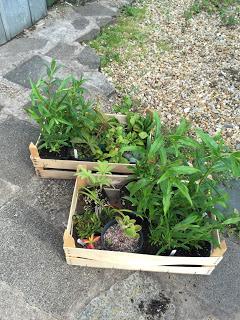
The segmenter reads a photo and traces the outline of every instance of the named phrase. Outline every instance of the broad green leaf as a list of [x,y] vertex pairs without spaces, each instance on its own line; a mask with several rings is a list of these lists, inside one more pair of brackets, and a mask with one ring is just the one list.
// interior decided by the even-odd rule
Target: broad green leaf
[[150,147],[150,149],[148,155],[148,159],[151,159],[158,155],[159,151],[163,144],[163,140],[162,137],[158,137],[153,143]]
[[141,139],[144,139],[149,135],[145,132],[143,131],[139,133],[139,135]]
[[232,172],[235,177],[240,177],[240,161],[238,160],[239,159],[231,155],[230,160],[231,158],[231,166]]
[[171,167],[171,171],[174,173],[181,174],[187,174],[185,175],[198,173],[202,172],[200,170],[193,167],[187,166],[173,166],[175,167]]
[[197,129],[196,132],[198,137],[200,137],[200,138],[210,150],[217,151],[219,148],[218,144],[216,142],[210,135],[206,133],[202,130],[201,129]]
[[188,137],[181,137],[183,138],[179,139],[179,143],[180,143],[185,146],[195,148],[199,148],[202,146],[196,141],[195,141],[192,139]]
[[157,184],[159,184],[163,182],[171,176],[172,174],[171,170],[168,170],[158,179]]
[[238,217],[233,217],[226,220],[222,222],[224,225],[234,224],[238,224],[236,223],[240,222],[240,216]]
[[145,178],[141,178],[143,179],[140,179],[136,181],[131,182],[129,185],[129,189],[132,195],[133,195],[138,191],[144,189],[144,187],[145,187],[149,184],[149,180]]

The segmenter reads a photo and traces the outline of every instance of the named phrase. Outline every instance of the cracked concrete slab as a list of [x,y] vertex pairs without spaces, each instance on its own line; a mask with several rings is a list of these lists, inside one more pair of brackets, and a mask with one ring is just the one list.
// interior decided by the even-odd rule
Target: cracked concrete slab
[[29,154],[28,146],[31,141],[36,141],[39,134],[39,130],[28,122],[19,120],[13,117],[9,117],[5,120],[0,122],[1,149],[0,164],[0,174],[1,178],[12,184],[23,187],[30,182],[29,181],[34,174]]
[[85,4],[87,5],[83,6],[74,7],[74,10],[78,13],[83,16],[89,16],[93,17],[97,16],[116,16],[116,10],[111,9],[108,7],[104,6],[97,2],[92,2],[94,3]]
[[[37,308],[59,320],[63,320],[69,319],[73,308],[76,306],[84,306],[88,301],[101,292],[109,288],[114,282],[127,276],[128,272],[82,268],[67,265],[64,259],[62,247],[62,232],[54,228],[52,224],[41,218],[41,209],[31,206],[20,198],[17,198],[12,201],[4,205],[0,210],[0,222],[1,234],[0,253],[1,281],[5,281],[13,290],[17,290],[24,295],[26,303]],[[30,317],[23,320],[30,320]]]
[[78,46],[76,45],[71,45],[61,42],[58,43],[58,44],[46,53],[46,55],[55,59],[64,60],[69,60],[73,58],[78,50]]
[[26,302],[23,294],[19,291],[6,284],[5,282],[0,282],[0,300],[1,320],[21,320],[25,319],[38,320],[57,320],[57,318],[51,316],[32,305]]
[[13,184],[0,178],[0,207],[12,197],[20,190],[20,187]]
[[33,82],[35,82],[40,78],[46,75],[46,61],[39,56],[37,55],[36,55],[31,58],[15,68],[6,74],[4,77],[5,78],[10,81],[21,85],[26,88],[31,88],[30,80]]
[[[227,291],[224,282],[229,277],[234,281],[236,274],[231,275],[231,272],[227,272],[230,266],[223,263],[221,267],[224,271],[224,273],[217,269],[212,277],[200,276],[174,275],[151,273],[141,273],[139,272],[132,274],[127,278],[116,283],[108,290],[92,300],[86,306],[84,310],[75,311],[75,319],[80,320],[94,319],[95,320],[123,320],[121,319],[133,320],[137,319],[144,320],[207,320],[211,319],[218,320],[236,320],[240,311],[240,307],[237,301],[239,292],[239,284],[234,285],[234,292],[236,296],[229,305],[232,295],[227,302],[225,296],[226,292],[231,291],[230,285]],[[229,243],[232,256],[230,264],[235,263],[240,260],[237,254],[237,246]],[[219,286],[219,280],[216,279],[221,276],[222,288],[225,287],[225,294],[221,293],[217,290]]]

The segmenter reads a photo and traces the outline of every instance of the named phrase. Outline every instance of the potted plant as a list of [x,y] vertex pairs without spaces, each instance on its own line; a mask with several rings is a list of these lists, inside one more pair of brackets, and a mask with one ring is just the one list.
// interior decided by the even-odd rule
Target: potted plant
[[118,219],[117,215],[121,215],[125,211],[115,207],[117,203],[113,201],[105,191],[105,186],[109,187],[112,186],[111,177],[114,176],[111,172],[111,166],[106,162],[99,162],[95,169],[97,173],[93,173],[90,171],[83,167],[79,167],[76,174],[78,178],[88,181],[89,185],[88,187],[83,187],[78,194],[78,198],[81,198],[81,203],[80,208],[83,212],[75,212],[73,219],[73,228],[76,241],[80,246],[91,249],[99,247],[100,235],[104,226],[109,220]]
[[[212,137],[198,129],[190,131],[190,125],[183,120],[178,127],[173,130],[162,129],[158,114],[154,113],[153,116],[156,126],[154,134],[148,136],[146,146],[128,146],[123,148],[124,152],[137,152],[140,156],[132,175],[127,179],[120,179],[123,184],[114,187],[119,189],[119,197],[123,196],[134,209],[134,217],[117,213],[118,207],[113,216],[109,215],[105,221],[110,221],[103,230],[104,224],[102,224],[100,250],[93,250],[81,249],[77,251],[72,239],[72,223],[71,218],[76,207],[75,194],[86,187],[91,188],[87,179],[77,178],[68,225],[64,235],[64,246],[67,262],[71,264],[109,268],[197,274],[210,274],[221,260],[226,249],[225,242],[220,239],[220,234],[228,225],[232,226],[240,221],[240,217],[235,215],[225,217],[220,208],[227,207],[227,196],[217,187],[226,177],[232,175],[238,178],[240,167],[240,153],[229,150],[225,145],[220,135]],[[126,231],[139,238],[144,234],[144,249],[139,253],[133,249],[123,248],[119,244],[119,237],[126,236]],[[128,193],[120,193],[121,188],[124,184]]]
[[31,158],[38,174],[43,177],[58,177],[60,178],[73,177],[77,167],[80,164],[84,165],[89,169],[93,169],[96,165],[96,161],[106,161],[117,164],[111,169],[116,172],[124,173],[129,172],[129,164],[134,164],[136,161],[136,155],[131,152],[123,152],[122,148],[128,145],[137,146],[145,146],[147,137],[154,129],[154,122],[150,114],[144,116],[129,111],[126,115],[111,115],[101,112],[98,108],[94,107],[91,101],[85,99],[84,79],[78,80],[71,76],[61,80],[58,77],[58,67],[54,59],[47,69],[47,79],[41,79],[36,83],[32,83],[31,104],[27,111],[29,115],[40,126],[40,135],[36,145],[32,143],[30,145]]
[[101,234],[101,238],[102,248],[106,250],[120,251],[127,252],[141,252],[143,245],[143,234],[141,230],[143,228],[138,224],[136,224],[136,219],[131,218],[129,215],[118,212],[121,214],[114,219],[108,222],[105,226]]
[[189,135],[190,126],[184,119],[176,129],[163,136],[160,129],[161,125],[159,120],[157,134],[152,141],[149,139],[147,150],[138,148],[138,152],[142,153],[141,159],[133,170],[135,179],[126,186],[130,194],[125,197],[135,207],[137,212],[149,221],[149,242],[158,248],[157,254],[172,254],[201,256],[211,254],[211,249],[217,245],[214,232],[224,230],[226,226],[239,221],[239,216],[225,217],[218,206],[227,207],[227,196],[217,187],[230,174],[238,178],[240,174],[240,152],[231,152],[225,145],[220,135],[212,137],[198,129],[194,132],[196,139]]

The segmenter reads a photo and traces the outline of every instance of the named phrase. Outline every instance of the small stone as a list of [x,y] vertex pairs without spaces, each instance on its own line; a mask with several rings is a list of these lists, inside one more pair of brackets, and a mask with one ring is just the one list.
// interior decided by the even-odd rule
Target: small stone
[[86,33],[81,36],[76,40],[79,42],[88,41],[93,39],[100,33],[100,29],[96,27],[93,28]]
[[100,59],[99,57],[91,47],[87,46],[80,52],[79,58],[78,56],[78,60],[82,65],[86,65],[91,69],[99,69],[100,65]]
[[184,113],[189,113],[190,109],[189,107],[185,108],[184,109]]
[[65,44],[67,43],[59,42],[54,48],[49,51],[48,51],[46,55],[56,59],[64,60],[68,60],[72,58],[74,55],[76,48],[76,46]]
[[96,23],[97,23],[99,27],[108,26],[106,25],[114,24],[116,22],[116,18],[114,18],[110,16],[108,17],[97,17],[96,19]]
[[101,94],[103,94],[108,97],[108,96],[112,95],[115,91],[115,89],[112,84],[108,81],[105,75],[99,72],[84,72],[83,76],[86,81],[85,85],[88,89],[89,85],[91,88],[92,86],[96,88]]
[[75,29],[79,30],[83,30],[84,29],[88,26],[90,22],[87,18],[83,17],[79,17],[79,18],[74,20],[72,23],[72,25],[73,25]]
[[240,150],[240,143],[237,143],[236,146],[236,150]]
[[226,123],[222,126],[225,128],[234,128],[234,125],[227,123]]

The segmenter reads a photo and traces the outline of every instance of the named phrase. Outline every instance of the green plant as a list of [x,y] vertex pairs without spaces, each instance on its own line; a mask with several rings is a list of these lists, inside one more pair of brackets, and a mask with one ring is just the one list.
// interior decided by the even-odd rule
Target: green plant
[[57,75],[58,67],[55,60],[53,60],[47,70],[47,79],[41,79],[35,83],[31,83],[32,89],[31,98],[32,104],[27,110],[28,114],[39,124],[41,135],[39,149],[43,148],[48,149],[52,152],[59,152],[63,146],[71,146],[71,138],[75,136],[80,130],[91,132],[96,125],[96,114],[90,102],[85,100],[84,96],[83,79],[78,80],[70,76],[63,80],[58,79]]
[[77,172],[78,173],[74,174],[82,179],[87,179],[91,185],[92,186],[96,188],[96,187],[100,187],[101,190],[104,185],[106,186],[110,186],[111,184],[111,180],[109,176],[110,174],[111,176],[112,165],[111,165],[107,162],[102,162],[98,161],[98,165],[94,168],[96,171],[96,173],[91,172],[93,171],[88,170],[84,167],[79,167]]
[[[158,114],[154,112],[155,129],[154,134],[147,138],[146,148],[134,146],[126,147],[123,151],[133,151],[138,152],[142,155],[134,170],[134,180],[128,184],[129,196],[125,197],[135,206],[138,213],[149,220],[151,233],[150,238],[152,243],[159,245],[159,252],[168,249],[173,249],[181,247],[188,248],[195,246],[204,238],[214,244],[214,239],[211,234],[211,230],[224,228],[228,224],[237,222],[236,217],[225,218],[216,205],[227,206],[227,198],[218,187],[226,175],[240,176],[240,152],[231,152],[224,144],[219,134],[213,138],[199,129],[194,130],[197,137],[193,137],[194,132],[190,132],[190,126],[184,119],[176,129],[164,134]],[[217,218],[216,222],[202,217],[210,212]],[[182,231],[183,225],[186,232]]]
[[134,42],[138,41],[138,43],[143,44],[147,34],[138,27],[138,22],[142,20],[145,14],[146,8],[141,8],[126,6],[123,10],[123,15],[118,18],[117,24],[104,28],[99,36],[94,40],[90,42],[90,46],[100,53],[101,57],[101,66],[104,67],[113,61],[121,63],[121,58],[120,49],[126,44],[131,47],[134,47]]
[[240,20],[238,16],[239,14],[239,8],[240,10],[239,1],[237,0],[195,0],[191,6],[185,11],[184,15],[187,20],[191,19],[194,15],[198,14],[203,11],[207,12],[209,14],[218,13],[220,16],[223,23],[224,24],[229,26],[233,26],[234,25],[239,24]]
[[217,221],[210,216],[206,215],[202,215],[193,212],[183,219],[175,223],[171,223],[178,219],[168,217],[168,224],[162,218],[157,225],[151,226],[150,233],[150,240],[152,244],[159,246],[160,249],[158,250],[157,255],[173,249],[180,248],[187,250],[191,250],[193,248],[200,249],[202,244],[206,241],[210,242],[214,247],[219,245],[217,241],[213,236],[213,232],[217,230],[221,231],[226,229],[227,226],[236,223],[240,221],[240,217],[234,218],[234,217],[227,219],[228,218],[223,218]]
[[120,103],[116,104],[113,106],[113,110],[116,112],[118,112],[122,114],[126,114],[130,112],[130,110],[133,106],[133,102],[132,98],[128,95],[124,95],[126,96],[123,96]]
[[95,212],[84,210],[86,211],[82,214],[75,214],[73,217],[73,224],[77,233],[79,238],[82,239],[89,238],[93,234],[95,234],[101,232],[102,227],[100,218],[95,214]]
[[138,239],[139,237],[139,231],[142,229],[141,226],[136,224],[136,220],[135,219],[131,219],[128,215],[123,215],[125,214],[120,213],[121,215],[115,218],[120,227],[126,236],[127,236],[131,238]]
[[[226,231],[227,235],[229,236],[234,235],[238,237],[239,239],[240,237],[240,221],[236,222],[238,223],[228,225],[228,227]],[[233,217],[236,217],[238,220],[240,216],[240,212],[236,209],[234,209],[234,212]]]

